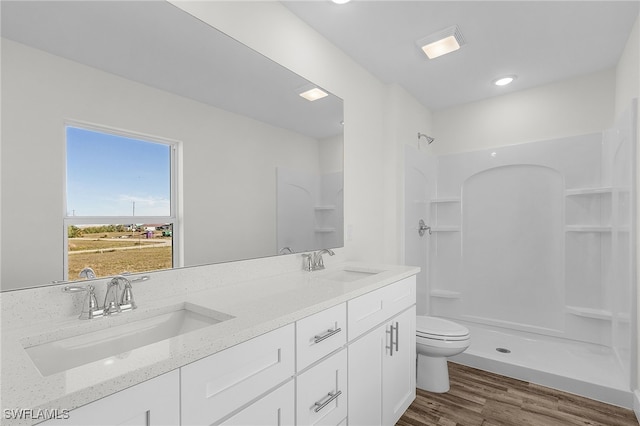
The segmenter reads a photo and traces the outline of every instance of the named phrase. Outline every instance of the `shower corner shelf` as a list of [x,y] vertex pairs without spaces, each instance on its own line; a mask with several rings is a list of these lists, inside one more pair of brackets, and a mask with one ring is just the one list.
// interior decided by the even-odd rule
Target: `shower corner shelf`
[[566,306],[567,313],[577,316],[595,319],[608,321],[612,319],[612,313],[609,311],[601,309],[589,308],[585,307],[573,306]]
[[461,297],[461,293],[456,291],[442,290],[435,289],[430,291],[430,296],[439,298],[456,299],[460,299]]

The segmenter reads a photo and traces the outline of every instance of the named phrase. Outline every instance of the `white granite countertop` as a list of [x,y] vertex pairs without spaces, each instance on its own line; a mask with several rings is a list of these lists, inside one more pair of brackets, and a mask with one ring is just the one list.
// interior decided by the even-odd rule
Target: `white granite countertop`
[[[2,409],[70,410],[190,363],[277,328],[419,272],[417,267],[345,263],[315,272],[300,271],[218,287],[155,301],[147,305],[144,300],[137,299],[138,309],[115,316],[82,321],[76,318],[21,326],[2,330]],[[39,372],[24,348],[62,338],[104,329],[148,317],[163,311],[180,308],[186,302],[229,315],[231,319],[127,352],[123,354],[94,362],[44,377]],[[359,268],[381,272],[350,282],[332,280],[330,275],[345,268]],[[33,422],[5,419],[3,414],[2,424],[29,424]]]

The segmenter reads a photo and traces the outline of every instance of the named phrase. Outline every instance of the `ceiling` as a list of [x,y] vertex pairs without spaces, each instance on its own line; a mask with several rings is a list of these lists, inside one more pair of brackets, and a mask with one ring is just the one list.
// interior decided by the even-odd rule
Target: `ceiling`
[[[638,14],[640,1],[443,1],[355,0],[341,6],[326,0],[314,1],[281,1],[287,8],[383,82],[399,84],[429,109],[436,110],[550,83],[616,66]],[[458,51],[429,61],[416,44],[417,39],[457,24],[466,42]],[[492,84],[497,77],[516,74],[517,78],[510,86],[498,87]]]

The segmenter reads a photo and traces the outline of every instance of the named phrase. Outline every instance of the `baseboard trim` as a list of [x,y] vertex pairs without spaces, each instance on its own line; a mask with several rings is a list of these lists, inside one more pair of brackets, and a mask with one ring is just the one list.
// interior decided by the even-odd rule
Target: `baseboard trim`
[[633,401],[634,411],[637,419],[640,425],[640,390],[635,390],[634,393],[634,403]]

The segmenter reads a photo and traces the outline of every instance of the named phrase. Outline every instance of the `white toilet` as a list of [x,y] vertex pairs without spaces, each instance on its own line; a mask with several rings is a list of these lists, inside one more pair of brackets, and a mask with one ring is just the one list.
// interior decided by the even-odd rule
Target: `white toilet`
[[467,328],[454,322],[440,318],[427,316],[417,316],[416,327],[417,369],[417,388],[432,392],[443,393],[449,391],[449,377],[447,363],[447,357],[461,353],[469,347],[470,341],[470,334]]

